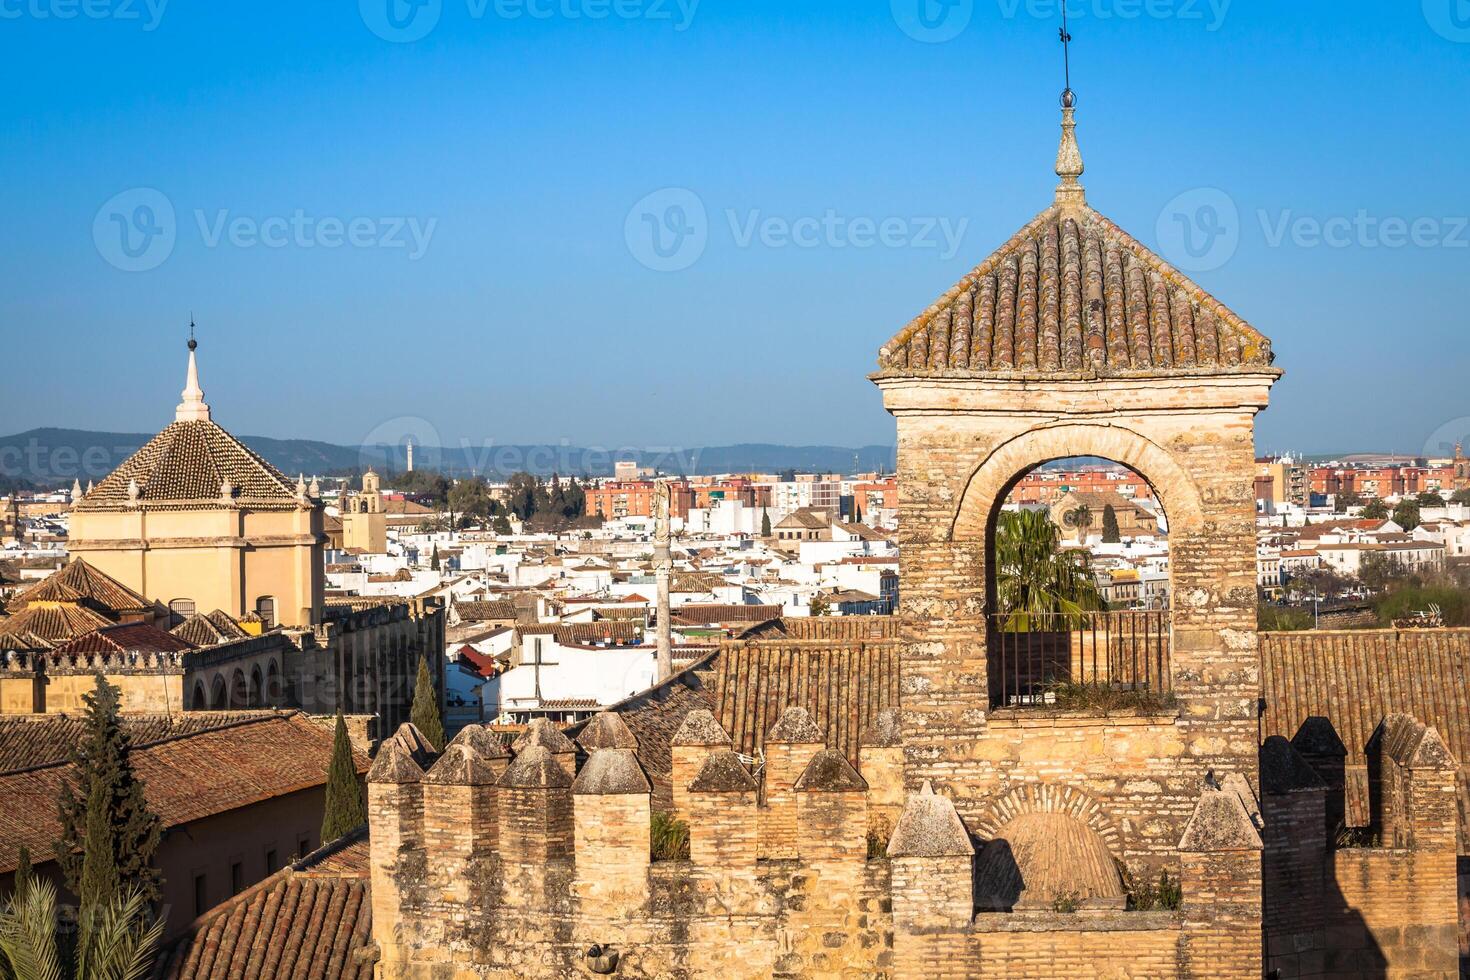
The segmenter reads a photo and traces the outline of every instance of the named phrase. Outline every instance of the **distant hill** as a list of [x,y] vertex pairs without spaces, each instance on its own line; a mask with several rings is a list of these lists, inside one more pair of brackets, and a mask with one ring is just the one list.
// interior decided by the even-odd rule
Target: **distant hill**
[[[414,446],[416,469],[436,469],[454,476],[477,474],[504,477],[521,470],[539,474],[611,476],[614,461],[631,460],[664,472],[690,475],[752,471],[776,473],[788,469],[805,472],[893,471],[896,458],[895,447],[784,446],[768,444],[745,444],[729,446],[660,450],[604,449],[545,445],[501,445],[484,448],[454,449]],[[100,432],[42,427],[0,438],[0,486],[33,484],[52,487],[66,486],[79,477],[83,485],[100,480],[151,438],[152,434]],[[288,475],[348,475],[371,466],[386,474],[407,468],[402,446],[375,445],[351,447],[310,440],[241,436],[241,441]]]

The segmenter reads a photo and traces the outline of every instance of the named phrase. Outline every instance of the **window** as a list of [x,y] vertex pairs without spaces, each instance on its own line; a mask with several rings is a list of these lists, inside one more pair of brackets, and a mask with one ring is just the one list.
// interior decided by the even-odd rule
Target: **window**
[[233,861],[230,866],[231,888],[231,893],[232,897],[237,895],[244,890],[244,883],[243,864],[239,861]]
[[280,865],[277,850],[272,848],[265,851],[265,863],[267,875],[273,874],[279,870]]
[[275,599],[270,596],[264,596],[257,599],[255,609],[256,613],[262,621],[264,628],[268,630],[276,626],[275,611]]
[[207,882],[205,874],[195,874],[194,879],[194,907],[196,916],[203,915],[208,909]]
[[185,598],[180,598],[171,601],[169,604],[170,611],[176,616],[182,619],[186,619],[194,615],[196,611],[196,605],[194,600]]
[[297,852],[296,856],[298,860],[304,858],[311,853],[310,834],[303,834],[298,836],[297,845]]

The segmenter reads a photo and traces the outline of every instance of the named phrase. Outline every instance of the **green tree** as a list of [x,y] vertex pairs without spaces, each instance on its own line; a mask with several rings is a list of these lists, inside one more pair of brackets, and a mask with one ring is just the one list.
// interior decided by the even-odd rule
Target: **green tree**
[[511,535],[513,531],[508,518],[504,515],[497,515],[492,522],[492,529],[495,534],[500,535]]
[[769,538],[772,534],[772,525],[768,510],[763,507],[762,516],[761,533],[762,537]]
[[56,888],[49,881],[30,879],[18,886],[0,910],[0,976],[8,980],[137,980],[148,975],[163,935],[164,919],[151,914],[149,902],[141,889],[127,889],[111,898],[106,904],[80,916],[73,936],[69,927],[59,928],[66,918],[58,903]]
[[1389,516],[1389,512],[1386,504],[1380,499],[1374,498],[1364,505],[1361,511],[1361,516],[1366,519],[1381,520],[1386,520]]
[[1103,603],[1092,573],[1090,558],[1085,551],[1061,548],[1061,532],[1042,511],[1002,511],[995,537],[995,553],[998,612],[1008,615],[1008,628],[1022,631],[1031,629],[1031,617],[1058,614],[1074,615],[1103,608]]
[[809,604],[809,614],[813,617],[819,617],[827,615],[830,607],[827,599],[819,593],[814,595]]
[[421,656],[416,681],[410,717],[412,723],[436,751],[442,751],[445,744],[445,736],[436,693],[426,657]]
[[1338,513],[1345,513],[1351,508],[1362,505],[1362,497],[1354,491],[1344,490],[1334,494],[1334,510]]
[[1110,503],[1104,506],[1102,527],[1103,525],[1102,538],[1104,543],[1114,544],[1121,542],[1121,533],[1115,508]]
[[1396,505],[1393,511],[1393,521],[1397,524],[1406,532],[1414,530],[1421,524],[1421,507],[1419,501],[1411,498],[1405,498]]
[[441,566],[439,552],[437,547],[437,543],[433,543],[430,561],[430,570],[439,571]]
[[523,521],[533,516],[536,511],[536,492],[540,482],[528,472],[517,472],[509,478],[507,487],[508,493],[508,505],[511,512]]
[[320,837],[323,844],[333,841],[367,823],[366,809],[344,717],[340,711],[336,719],[333,747],[326,784],[324,814]]
[[1415,498],[1421,508],[1428,508],[1443,507],[1445,504],[1445,498],[1437,491],[1425,491],[1418,494]]
[[1458,504],[1470,504],[1470,489],[1461,489],[1455,491],[1451,497],[1451,502]]
[[119,690],[97,674],[94,692],[83,696],[85,730],[72,755],[74,777],[63,782],[58,809],[63,833],[54,850],[70,891],[78,896],[83,913],[110,907],[121,896],[135,891],[151,902],[159,898],[159,871],[151,865],[162,834],[160,821],[147,807],[142,785],[136,778],[129,760],[130,741],[119,720]]
[[482,523],[488,520],[493,513],[494,505],[488,485],[484,479],[476,477],[458,481],[450,491],[448,497],[448,508],[471,521]]

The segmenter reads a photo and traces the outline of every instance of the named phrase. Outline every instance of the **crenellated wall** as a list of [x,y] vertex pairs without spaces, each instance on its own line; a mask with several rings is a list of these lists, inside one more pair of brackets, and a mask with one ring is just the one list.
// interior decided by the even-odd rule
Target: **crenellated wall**
[[1127,912],[1118,907],[975,914],[975,844],[951,799],[927,783],[893,801],[905,762],[894,732],[874,736],[860,749],[858,766],[817,739],[804,709],[790,709],[766,738],[764,767],[742,761],[707,711],[691,714],[674,740],[682,775],[674,781],[689,833],[687,856],[650,857],[651,786],[618,716],[606,714],[580,738],[582,762],[568,771],[565,738],[544,722],[533,726],[511,750],[476,726],[463,732],[436,761],[421,754],[411,733],[384,743],[369,778],[375,935],[383,978],[620,976],[633,977],[1044,977],[1064,963],[1069,977],[1222,977],[1210,963],[1260,973],[1260,851],[1250,791],[1204,789],[1174,850],[1187,898],[1181,911]]

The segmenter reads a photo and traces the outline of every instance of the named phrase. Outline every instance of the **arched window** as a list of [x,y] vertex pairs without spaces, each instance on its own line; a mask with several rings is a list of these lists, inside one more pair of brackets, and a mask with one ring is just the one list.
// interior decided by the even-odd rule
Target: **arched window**
[[263,681],[259,665],[255,665],[252,669],[248,694],[248,707],[253,708],[263,707]]
[[228,695],[226,686],[223,676],[216,674],[212,683],[209,710],[221,711],[228,708]]
[[268,665],[265,692],[266,700],[268,705],[277,707],[281,705],[283,698],[280,676],[276,662],[272,660]]
[[198,711],[207,710],[209,706],[206,697],[205,689],[202,681],[196,680],[193,689],[193,695],[191,705],[192,709]]
[[263,629],[270,630],[276,625],[275,612],[275,599],[271,596],[263,596],[256,599],[255,611],[263,624]]
[[250,706],[248,685],[244,671],[236,667],[231,677],[229,693],[229,707],[233,710],[244,709]]
[[178,598],[169,602],[169,608],[174,617],[181,621],[194,615],[196,611],[196,604],[194,600],[186,598]]

